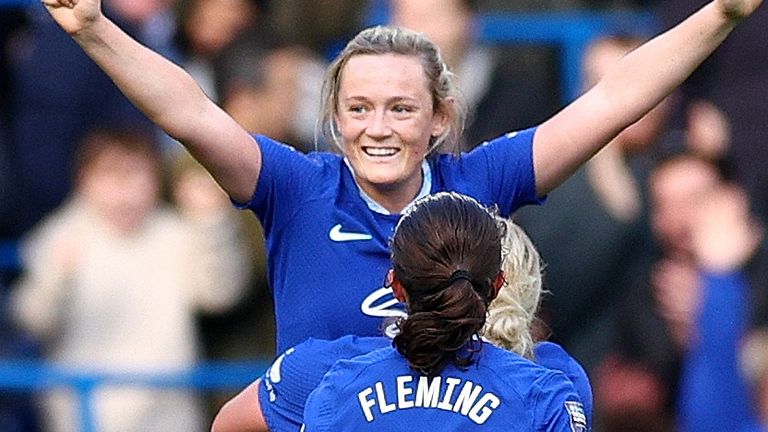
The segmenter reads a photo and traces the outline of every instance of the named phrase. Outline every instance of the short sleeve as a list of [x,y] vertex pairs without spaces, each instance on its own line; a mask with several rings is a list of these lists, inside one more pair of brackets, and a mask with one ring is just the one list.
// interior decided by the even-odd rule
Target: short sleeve
[[572,383],[565,375],[559,372],[554,372],[536,382],[537,390],[532,395],[535,399],[535,410],[537,422],[537,431],[554,432],[568,431],[575,432],[585,432],[589,430],[586,413],[583,404]]
[[535,127],[517,132],[511,132],[490,141],[484,143],[467,153],[462,154],[458,161],[453,160],[451,156],[445,154],[441,160],[446,189],[453,190],[470,195],[487,204],[495,204],[498,208],[501,216],[507,217],[520,207],[530,204],[539,204],[544,201],[537,196],[532,151]]
[[296,212],[301,210],[303,203],[310,199],[317,198],[321,188],[321,178],[328,174],[332,165],[332,160],[339,159],[336,155],[319,153],[304,154],[292,147],[262,135],[254,135],[255,140],[260,149],[262,157],[261,169],[254,194],[250,201],[246,203],[234,203],[239,209],[250,209],[257,215],[267,232],[271,231],[276,221],[287,221]]

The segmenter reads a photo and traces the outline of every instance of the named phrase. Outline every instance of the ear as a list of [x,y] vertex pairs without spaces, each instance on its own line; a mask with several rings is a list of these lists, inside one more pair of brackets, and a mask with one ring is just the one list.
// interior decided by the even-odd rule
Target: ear
[[387,280],[391,281],[390,285],[393,291],[395,298],[402,303],[407,304],[408,300],[407,294],[404,288],[398,279],[395,277],[393,268],[388,271]]
[[431,136],[437,137],[446,132],[450,122],[450,114],[453,103],[456,103],[455,98],[451,97],[448,97],[443,100],[435,107]]
[[500,271],[494,279],[492,283],[492,287],[494,288],[494,292],[493,299],[495,299],[498,295],[503,286],[506,284],[506,280],[504,271]]

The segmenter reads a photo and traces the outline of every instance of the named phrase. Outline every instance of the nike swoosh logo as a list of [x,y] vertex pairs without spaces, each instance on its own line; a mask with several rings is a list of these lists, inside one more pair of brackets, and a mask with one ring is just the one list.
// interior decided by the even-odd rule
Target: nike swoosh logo
[[331,229],[329,233],[329,237],[332,241],[339,242],[353,241],[368,240],[372,239],[372,235],[364,233],[348,232],[341,231],[341,224],[337,224]]

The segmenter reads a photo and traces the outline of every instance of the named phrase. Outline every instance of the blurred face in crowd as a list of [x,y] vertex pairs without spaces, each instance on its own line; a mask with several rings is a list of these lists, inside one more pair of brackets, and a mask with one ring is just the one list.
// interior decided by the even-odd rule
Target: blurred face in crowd
[[341,73],[337,114],[337,121],[343,142],[344,153],[355,171],[356,178],[361,187],[375,199],[376,195],[393,190],[412,192],[411,200],[417,194],[422,184],[421,165],[430,150],[430,140],[445,130],[447,121],[446,116],[436,111],[428,87],[427,79],[418,57],[395,54],[378,55],[356,55],[350,58]]
[[107,221],[110,226],[120,233],[128,234],[138,229],[159,202],[160,182],[157,163],[146,154],[115,146],[106,145],[91,161],[80,170],[78,177],[78,192],[90,208]]
[[170,7],[172,0],[106,0],[110,5],[122,18],[134,23],[142,23],[162,11]]
[[445,62],[452,67],[456,67],[463,56],[472,36],[472,13],[461,0],[394,0],[390,1],[391,9],[391,24],[422,32],[439,47]]
[[293,139],[293,121],[300,98],[299,92],[302,66],[307,59],[299,51],[290,48],[276,49],[262,59],[263,79],[260,86],[252,86],[244,85],[228,90],[223,99],[224,108],[231,116],[247,130],[256,130],[265,135],[282,141],[289,142]]
[[222,49],[253,22],[256,11],[254,5],[248,0],[192,0],[191,6],[183,26],[193,51],[200,55],[207,57],[212,57]]
[[692,158],[684,158],[667,162],[655,170],[649,181],[652,212],[652,225],[658,239],[669,252],[680,254],[687,256],[691,250],[691,224],[698,210],[698,205],[704,197],[717,187],[720,181],[719,175],[715,168],[706,162]]

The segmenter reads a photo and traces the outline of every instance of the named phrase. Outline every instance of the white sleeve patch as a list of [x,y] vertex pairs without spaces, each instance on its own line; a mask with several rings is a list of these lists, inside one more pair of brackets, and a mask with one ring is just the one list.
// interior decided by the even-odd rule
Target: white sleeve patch
[[587,422],[585,412],[582,403],[574,401],[566,401],[564,405],[569,415],[570,419],[571,432],[587,432]]

